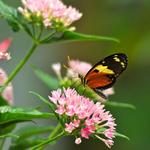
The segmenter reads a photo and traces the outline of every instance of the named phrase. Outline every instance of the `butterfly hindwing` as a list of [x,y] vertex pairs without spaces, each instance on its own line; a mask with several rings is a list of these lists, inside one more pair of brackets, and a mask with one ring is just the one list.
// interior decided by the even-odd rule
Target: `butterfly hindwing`
[[125,54],[121,53],[118,53],[111,55],[105,58],[99,62],[94,65],[88,72],[85,76],[84,78],[85,84],[87,84],[90,88],[95,89],[103,90],[108,88],[112,86],[115,82],[117,77],[126,69],[127,65],[127,56]]

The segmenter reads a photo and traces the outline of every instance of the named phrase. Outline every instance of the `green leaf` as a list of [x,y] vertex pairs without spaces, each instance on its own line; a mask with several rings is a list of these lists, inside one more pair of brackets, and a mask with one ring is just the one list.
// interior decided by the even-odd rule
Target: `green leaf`
[[14,138],[18,138],[20,137],[14,134],[3,134],[5,135],[1,135],[0,138],[0,139],[3,138],[11,137]]
[[47,118],[54,117],[54,114],[48,113],[44,113],[39,111],[35,109],[31,109],[27,108],[29,109],[19,108],[15,108],[8,106],[4,106],[0,107],[0,125],[10,125],[18,123],[18,122],[22,122],[31,120],[37,118]]
[[107,106],[117,107],[122,108],[129,108],[135,110],[137,108],[133,105],[128,103],[122,103],[116,102],[112,101],[114,102],[110,101],[106,101],[104,104]]
[[37,77],[51,89],[57,89],[59,87],[59,83],[57,79],[53,77],[39,69],[36,69],[34,66],[34,71]]
[[31,125],[33,126],[27,126],[23,127],[16,132],[16,134],[19,138],[18,137],[17,142],[18,140],[22,140],[29,137],[40,134],[46,133],[52,131],[55,127],[50,126],[46,127],[42,127],[34,125],[35,126]]
[[48,139],[40,138],[37,137],[32,139],[27,139],[23,140],[18,143],[12,143],[9,148],[9,150],[27,150],[27,149],[32,147],[38,144],[40,144],[40,143],[45,141],[46,140]]
[[12,28],[14,31],[18,31],[20,27],[19,28],[19,23],[17,17],[18,19],[17,15],[18,15],[16,10],[13,8],[8,6],[0,0],[0,14],[7,20],[9,24]]
[[28,92],[36,96],[41,100],[43,101],[41,102],[43,102],[52,108],[53,111],[54,107],[47,99],[46,99],[39,94],[35,92],[32,91]]
[[128,136],[127,138],[127,136],[117,132],[115,132],[115,136],[118,137],[124,138],[125,139],[130,140]]
[[7,125],[9,124],[3,124],[5,125],[0,125],[0,136],[1,136],[5,135],[9,133],[13,130],[15,129],[16,125],[15,124],[11,124]]
[[64,131],[62,131],[62,132],[56,135],[55,137],[49,138],[46,140],[32,147],[31,146],[31,150],[36,150],[42,147],[52,143],[59,139],[60,138],[66,135]]
[[6,101],[0,94],[0,106],[8,105],[7,99]]
[[55,111],[55,105],[53,104],[49,101],[37,93],[32,91],[30,91],[30,93],[36,96],[46,104],[48,105],[52,112],[55,116],[57,119],[61,124],[63,127],[63,123],[59,116]]
[[47,140],[47,139],[39,137],[37,135],[46,133],[52,131],[55,127],[50,126],[48,127],[42,127],[34,125],[35,126],[29,126],[25,127],[27,126],[21,128],[15,133],[18,137],[19,138],[12,139],[11,146],[10,150],[11,149],[18,149],[16,148],[20,149],[18,148],[24,149],[29,148],[33,146],[43,142]]
[[85,34],[74,32],[68,30],[64,30],[66,31],[63,31],[63,33],[58,33],[54,34],[54,36],[50,38],[50,37],[46,38],[40,42],[43,43],[48,43],[63,42],[67,42],[82,41],[110,41],[119,43],[119,40],[115,38],[111,37],[100,36],[92,35]]
[[32,34],[30,30],[27,26],[26,24],[27,24],[23,17],[21,17],[23,16],[19,14],[17,10],[9,6],[2,2],[4,1],[0,0],[0,14],[3,18],[7,20],[8,24],[12,27],[13,31],[19,31],[19,29],[24,29],[31,37],[32,35]]

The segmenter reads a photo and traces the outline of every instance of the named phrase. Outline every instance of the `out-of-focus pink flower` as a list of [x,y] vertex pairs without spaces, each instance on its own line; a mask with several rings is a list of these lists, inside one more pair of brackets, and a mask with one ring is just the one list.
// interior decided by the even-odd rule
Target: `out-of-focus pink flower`
[[11,58],[9,52],[8,54],[8,49],[11,43],[11,39],[8,38],[8,39],[3,40],[0,44],[0,60],[9,60]]
[[[74,130],[77,135],[78,138],[80,138],[81,137],[87,139],[92,135],[93,135],[100,138],[108,147],[112,147],[115,130],[116,125],[114,121],[115,120],[112,116],[108,111],[105,111],[104,106],[99,102],[95,103],[91,100],[83,96],[81,96],[73,89],[67,88],[69,89],[62,89],[64,90],[59,89],[55,91],[52,91],[51,96],[49,96],[50,101],[54,103],[56,106],[56,108],[55,112],[66,119],[65,126],[65,131],[69,133],[74,133]],[[79,144],[80,143],[80,139],[76,139],[75,143]],[[103,135],[103,139],[101,136],[99,135]]]
[[53,65],[52,63],[52,68],[56,74],[58,78],[61,78],[61,64],[59,63],[54,63]]
[[[2,93],[2,97],[3,96],[6,101],[7,99],[7,102],[11,105],[12,105],[14,101],[13,98],[13,88],[11,84],[11,82],[5,89]],[[2,86],[5,82],[7,79],[7,75],[3,69],[1,67],[0,69],[0,86]]]
[[22,0],[23,7],[19,7],[18,10],[21,14],[22,14],[27,18],[31,20],[32,20],[32,16],[37,17],[42,21],[45,27],[54,27],[57,23],[57,25],[62,24],[66,27],[70,26],[74,21],[79,20],[82,16],[82,14],[77,10],[71,6],[67,7],[66,4],[65,6],[61,0]]
[[83,76],[85,76],[88,71],[92,68],[92,65],[89,63],[83,61],[75,60],[70,60],[68,63],[69,68],[68,68],[67,72],[68,70],[67,75],[70,77],[74,77],[72,78],[77,77],[78,77],[79,74]]
[[103,95],[104,94],[107,96],[112,95],[116,92],[114,92],[114,88],[112,87],[113,88],[109,88],[103,91]]

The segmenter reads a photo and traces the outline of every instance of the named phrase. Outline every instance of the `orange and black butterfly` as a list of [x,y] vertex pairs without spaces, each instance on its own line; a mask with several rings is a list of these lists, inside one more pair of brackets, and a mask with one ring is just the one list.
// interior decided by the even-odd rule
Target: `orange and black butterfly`
[[97,63],[89,70],[85,76],[86,77],[80,77],[82,78],[82,82],[85,86],[86,85],[95,91],[100,96],[105,99],[107,99],[107,97],[101,92],[104,90],[109,88],[113,86],[116,81],[116,80],[121,73],[126,69],[127,65],[127,56],[125,54],[121,53],[117,53],[106,57]]

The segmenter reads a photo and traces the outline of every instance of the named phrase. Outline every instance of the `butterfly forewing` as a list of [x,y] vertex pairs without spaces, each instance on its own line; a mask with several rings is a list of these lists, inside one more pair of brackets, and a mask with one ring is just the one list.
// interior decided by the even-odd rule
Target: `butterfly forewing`
[[117,53],[109,56],[105,58],[93,66],[88,72],[84,78],[85,83],[91,88],[94,89],[98,89],[103,90],[108,88],[112,86],[115,82],[117,77],[126,69],[127,65],[127,56],[125,54],[121,53]]

